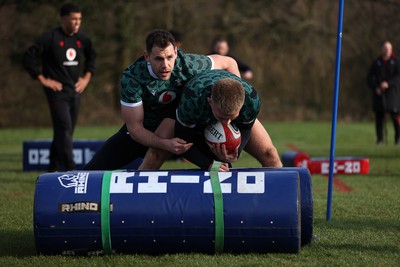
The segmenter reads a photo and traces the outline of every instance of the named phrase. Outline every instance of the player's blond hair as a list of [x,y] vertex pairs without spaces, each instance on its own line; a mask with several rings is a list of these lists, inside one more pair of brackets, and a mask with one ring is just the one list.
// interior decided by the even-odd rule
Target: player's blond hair
[[235,114],[239,112],[243,105],[245,98],[245,92],[243,87],[241,83],[237,80],[230,78],[225,78],[220,80],[214,84],[211,90],[211,98],[214,103],[220,107],[221,111],[227,114]]

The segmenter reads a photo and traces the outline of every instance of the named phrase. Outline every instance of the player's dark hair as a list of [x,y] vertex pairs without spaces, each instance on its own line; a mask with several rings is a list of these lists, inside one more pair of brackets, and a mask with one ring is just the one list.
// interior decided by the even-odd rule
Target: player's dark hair
[[71,13],[81,13],[81,9],[76,5],[71,3],[65,3],[60,9],[60,17],[67,16]]
[[174,36],[169,32],[165,30],[160,30],[158,29],[153,31],[147,36],[146,41],[146,49],[148,53],[150,53],[154,45],[155,45],[161,48],[165,48],[170,44],[172,44],[175,48],[176,46],[176,42]]

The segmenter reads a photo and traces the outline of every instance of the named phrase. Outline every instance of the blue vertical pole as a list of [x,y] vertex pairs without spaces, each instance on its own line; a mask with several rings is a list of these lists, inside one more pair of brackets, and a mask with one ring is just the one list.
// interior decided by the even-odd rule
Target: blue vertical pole
[[326,220],[328,221],[331,219],[332,199],[333,184],[334,174],[334,163],[335,151],[336,129],[337,122],[338,102],[340,74],[341,47],[342,45],[342,34],[343,18],[344,0],[339,0],[338,25],[337,35],[336,56],[335,76],[334,89],[333,109],[332,114],[331,140],[330,156],[329,173],[328,191],[327,208]]

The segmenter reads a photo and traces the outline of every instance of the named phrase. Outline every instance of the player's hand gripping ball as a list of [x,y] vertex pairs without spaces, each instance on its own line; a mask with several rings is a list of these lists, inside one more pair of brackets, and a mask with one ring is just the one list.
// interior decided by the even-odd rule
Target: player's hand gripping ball
[[235,149],[239,147],[241,143],[241,134],[239,129],[235,125],[231,124],[226,125],[222,123],[218,121],[210,124],[205,128],[204,133],[205,139],[208,145],[211,147],[215,144],[224,144],[226,148],[228,153],[232,153]]

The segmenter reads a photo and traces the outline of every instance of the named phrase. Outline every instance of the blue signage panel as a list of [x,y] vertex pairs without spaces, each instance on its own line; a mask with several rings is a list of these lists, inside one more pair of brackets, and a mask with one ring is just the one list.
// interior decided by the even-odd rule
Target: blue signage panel
[[[189,252],[212,253],[216,252],[216,242],[223,244],[221,252],[239,253],[298,252],[300,248],[302,230],[300,188],[301,182],[299,172],[294,170],[258,168],[260,169],[234,169],[229,172],[219,172],[216,177],[208,172],[196,170],[134,171],[121,171],[105,172],[101,171],[53,173],[43,174],[38,177],[35,194],[34,207],[34,228],[37,253],[73,255],[82,254],[88,255],[103,254],[108,246],[113,253],[157,253]],[[216,191],[211,179],[218,180],[222,197],[218,203],[215,197]],[[223,216],[223,220],[216,220],[217,213]]]
[[[50,154],[51,140],[34,140],[30,141],[23,141],[23,171],[47,171],[50,160],[49,156]],[[76,165],[76,169],[80,170],[91,160],[93,156],[100,147],[104,144],[104,140],[73,140],[73,151],[74,161]],[[141,163],[143,159],[138,159],[125,166],[126,169],[136,169]]]

